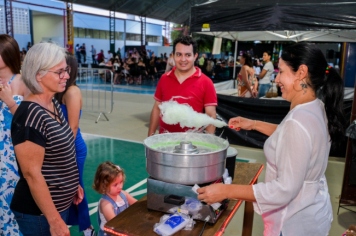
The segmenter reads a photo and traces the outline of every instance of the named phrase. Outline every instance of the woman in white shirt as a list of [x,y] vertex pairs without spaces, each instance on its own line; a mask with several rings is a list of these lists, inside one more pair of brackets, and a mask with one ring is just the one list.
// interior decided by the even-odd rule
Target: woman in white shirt
[[[331,142],[341,140],[343,136],[345,120],[343,113],[343,81],[334,68],[329,67],[323,54],[315,45],[307,43],[298,43],[284,49],[279,64],[279,73],[276,78],[282,92],[282,97],[291,103],[291,110],[279,125],[246,119],[241,117],[233,118],[229,121],[229,127],[235,129],[256,130],[269,136],[264,145],[264,152],[267,160],[265,182],[251,186],[214,184],[198,190],[199,194],[198,198],[210,204],[221,201],[226,198],[240,199],[253,202],[255,212],[263,216],[265,227],[264,235],[270,236],[309,235],[328,235],[333,217],[326,179],[324,174],[327,166]],[[317,98],[318,93],[322,94],[323,101]]]
[[271,77],[274,71],[274,67],[271,61],[271,57],[272,53],[269,51],[267,51],[263,53],[263,60],[265,63],[261,73],[259,75],[258,73],[259,82],[258,98],[265,96],[266,92],[267,93],[271,86]]

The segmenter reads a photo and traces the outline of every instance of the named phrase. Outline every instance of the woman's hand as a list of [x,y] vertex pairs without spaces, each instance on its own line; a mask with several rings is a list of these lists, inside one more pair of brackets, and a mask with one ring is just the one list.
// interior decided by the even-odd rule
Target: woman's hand
[[51,236],[70,236],[70,232],[68,227],[62,219],[63,218],[56,218],[56,219],[50,222],[49,220],[50,230]]
[[76,195],[75,194],[73,202],[75,205],[79,205],[82,201],[84,196],[84,192],[82,187],[79,184],[78,189]]
[[241,117],[237,117],[235,118],[231,118],[229,121],[228,126],[232,129],[234,129],[238,131],[241,129],[248,130],[252,130],[254,125],[254,121],[246,118]]
[[228,198],[228,194],[227,185],[219,183],[220,184],[213,184],[206,187],[200,188],[196,191],[199,193],[198,198],[200,200],[205,202],[209,205],[214,204],[212,203],[220,202],[225,199]]
[[7,106],[11,106],[16,102],[13,99],[12,94],[12,90],[10,85],[6,83],[7,84],[1,84],[0,82],[0,98],[5,104],[6,102]]
[[252,96],[253,98],[257,98],[258,94],[258,92],[257,91],[253,89],[252,92]]

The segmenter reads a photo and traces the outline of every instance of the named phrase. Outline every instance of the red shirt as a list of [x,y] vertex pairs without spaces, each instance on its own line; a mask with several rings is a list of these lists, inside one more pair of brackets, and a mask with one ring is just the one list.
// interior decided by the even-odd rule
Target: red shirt
[[[173,97],[173,100],[181,104],[187,104],[191,106],[196,112],[203,113],[204,107],[211,106],[217,106],[217,97],[215,89],[212,80],[202,73],[200,69],[196,67],[196,71],[193,75],[188,78],[181,84],[179,82],[177,78],[174,73],[176,66],[170,71],[165,74],[160,78],[154,97],[155,100],[159,102],[163,102],[171,100]],[[180,124],[174,125],[169,125],[163,122],[160,116],[160,120],[159,127],[160,125],[159,133],[170,132],[184,132],[192,128],[181,128]]]

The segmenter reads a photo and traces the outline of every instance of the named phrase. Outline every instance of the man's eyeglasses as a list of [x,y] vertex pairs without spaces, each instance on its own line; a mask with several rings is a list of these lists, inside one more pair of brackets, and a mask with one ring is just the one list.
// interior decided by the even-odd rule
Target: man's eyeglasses
[[49,71],[49,70],[46,72],[50,72],[58,74],[60,79],[63,79],[64,78],[66,73],[68,73],[68,75],[69,75],[71,71],[71,67],[69,66],[67,66],[64,70],[56,71]]

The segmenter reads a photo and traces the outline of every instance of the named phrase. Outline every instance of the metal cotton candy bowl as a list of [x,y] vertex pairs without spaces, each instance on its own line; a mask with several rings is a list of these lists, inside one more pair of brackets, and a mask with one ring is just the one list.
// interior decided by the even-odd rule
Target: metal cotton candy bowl
[[149,175],[154,178],[165,182],[189,185],[208,183],[219,179],[223,174],[225,170],[225,164],[227,153],[227,149],[229,145],[228,141],[210,134],[192,133],[167,133],[156,135],[149,137],[144,140],[146,159],[146,169]]

